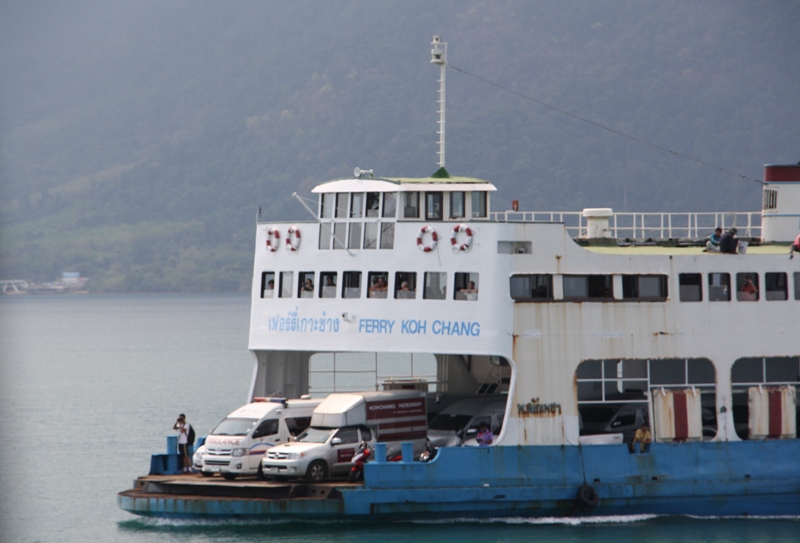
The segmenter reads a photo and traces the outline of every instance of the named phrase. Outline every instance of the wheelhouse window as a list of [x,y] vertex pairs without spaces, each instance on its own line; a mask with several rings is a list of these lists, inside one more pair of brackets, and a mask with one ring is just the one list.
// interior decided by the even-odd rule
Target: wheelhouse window
[[366,194],[366,215],[368,218],[375,217],[379,217],[380,193],[371,192]]
[[737,273],[737,301],[758,301],[759,299],[758,273]]
[[709,292],[708,290],[709,301],[731,301],[730,284],[730,274],[726,273],[709,273],[708,276]]
[[280,288],[279,297],[284,298],[293,298],[293,278],[294,272],[281,272],[280,277]]
[[443,192],[427,192],[426,195],[425,218],[428,220],[443,220]]
[[766,301],[787,300],[788,298],[788,289],[787,274],[780,272],[767,272],[765,275],[765,285]]
[[262,272],[261,277],[261,298],[270,298],[274,297],[275,281],[275,272]]
[[483,191],[478,192],[471,192],[472,216],[474,218],[485,218],[487,215],[487,204],[486,206],[487,198],[487,192]]
[[351,195],[350,218],[362,218],[364,215],[364,205],[365,193],[352,193]]
[[613,276],[609,275],[564,275],[563,280],[564,300],[613,300]]
[[478,299],[479,279],[479,273],[458,272],[455,274],[454,291],[454,300],[476,301]]
[[362,223],[358,222],[350,223],[349,227],[348,248],[351,249],[359,249],[360,247],[362,235]]
[[387,298],[388,288],[388,272],[369,272],[368,277],[369,290],[368,297],[371,298]]
[[364,242],[363,249],[377,249],[378,243],[378,235],[379,223],[375,222],[369,222],[365,224],[364,231]]
[[622,275],[623,297],[624,300],[653,301],[665,301],[668,295],[667,288],[667,277],[664,275]]
[[381,232],[380,249],[393,249],[394,241],[394,230],[395,224],[392,222],[385,222],[381,224]]
[[446,280],[447,274],[442,272],[425,272],[424,299],[435,299],[442,300],[446,298]]
[[347,218],[348,198],[348,193],[336,193],[336,207],[335,218]]
[[342,290],[342,298],[360,298],[361,292],[361,271],[347,271],[343,273]]
[[344,249],[346,240],[347,232],[347,222],[338,222],[334,223],[333,240],[333,249]]
[[465,217],[465,192],[455,191],[450,193],[450,218],[461,218]]
[[336,272],[320,272],[320,287],[319,298],[336,298],[337,274]]
[[324,193],[321,195],[320,206],[320,218],[333,218],[334,215],[336,194],[332,193]]
[[679,274],[679,297],[681,302],[697,302],[702,301],[702,275],[698,273],[686,273],[682,274]]
[[403,218],[419,218],[419,192],[404,192],[403,195],[404,206],[403,211]]
[[412,272],[397,272],[395,275],[395,299],[414,299],[416,296],[416,273]]
[[383,204],[382,217],[387,218],[396,218],[397,197],[397,193],[383,193]]
[[510,278],[510,291],[512,299],[518,302],[525,301],[549,301],[553,299],[552,274],[522,274],[514,275]]
[[314,298],[315,285],[314,280],[315,276],[315,272],[299,272],[298,295],[299,298]]
[[326,250],[331,248],[332,232],[333,224],[329,222],[320,222],[319,239],[319,249],[326,249]]

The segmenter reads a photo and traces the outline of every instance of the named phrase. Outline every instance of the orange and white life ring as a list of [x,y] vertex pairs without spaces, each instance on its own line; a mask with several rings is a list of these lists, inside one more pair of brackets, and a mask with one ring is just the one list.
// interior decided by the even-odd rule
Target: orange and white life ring
[[292,252],[299,250],[300,241],[301,237],[299,228],[293,224],[288,230],[286,239],[285,240],[287,250],[294,251]]
[[[417,236],[416,241],[417,247],[424,252],[429,252],[433,250],[437,246],[438,237],[436,232],[430,225],[422,227]],[[423,241],[424,234],[431,234],[431,240],[429,244],[425,244]]]
[[277,250],[279,246],[280,239],[280,235],[278,229],[270,227],[267,232],[266,247],[269,252],[273,252]]
[[[450,241],[454,252],[461,251],[468,251],[471,249],[473,241],[473,232],[466,224],[458,224],[451,230]],[[459,244],[457,238],[459,232],[464,232],[466,235],[465,243]]]

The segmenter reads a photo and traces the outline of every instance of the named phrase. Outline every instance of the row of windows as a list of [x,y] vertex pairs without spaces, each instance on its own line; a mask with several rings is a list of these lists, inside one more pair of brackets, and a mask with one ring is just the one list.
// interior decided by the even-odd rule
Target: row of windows
[[[391,291],[395,299],[416,299],[419,293],[419,298],[441,300],[446,299],[448,294],[447,273],[439,272],[395,272],[393,283],[389,271],[372,271],[366,273],[366,283],[362,284],[362,271],[342,271],[340,282],[338,272],[319,272],[319,282],[315,272],[299,272],[296,284],[293,271],[278,272],[276,285],[276,272],[262,272],[261,281],[261,298],[271,298],[276,296],[280,298],[338,298],[360,298],[365,295],[369,298],[388,298]],[[454,276],[453,289],[449,294],[454,300],[473,301],[478,299],[479,273],[457,272]],[[421,281],[418,285],[418,276]]]
[[393,249],[394,243],[395,222],[336,222],[334,223],[320,223],[319,249]]
[[[467,217],[466,209],[471,206],[471,218],[487,218],[487,193],[483,191],[470,192],[460,191],[445,192],[436,191],[432,192],[400,192],[402,202],[401,217],[408,219],[418,219],[423,213],[425,220],[443,220],[445,215],[445,194],[447,194],[448,211],[447,216],[451,219],[458,219]],[[335,219],[384,218],[397,218],[398,193],[360,192],[362,193],[325,193],[321,195],[319,213],[321,219]]]
[[[574,301],[612,301],[616,299],[614,288],[614,275],[562,275],[563,300]],[[668,294],[668,281],[666,275],[622,275],[622,300],[637,301],[666,301]],[[553,301],[553,274],[519,274],[511,277],[510,287],[511,297],[517,302],[534,301]],[[736,300],[741,301],[758,301],[761,297],[762,288],[759,274],[754,272],[735,273]],[[764,298],[769,301],[789,300],[788,274],[784,272],[765,272],[763,286]],[[731,273],[708,273],[706,297],[710,301],[730,301],[732,297]],[[703,301],[703,273],[681,273],[679,277],[679,299],[684,302]],[[800,272],[794,272],[794,299],[800,300]]]

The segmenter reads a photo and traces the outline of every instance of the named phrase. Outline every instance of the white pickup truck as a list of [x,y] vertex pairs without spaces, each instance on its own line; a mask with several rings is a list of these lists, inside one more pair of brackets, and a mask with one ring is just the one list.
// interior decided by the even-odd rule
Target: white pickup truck
[[312,413],[311,427],[291,442],[270,448],[261,461],[263,475],[280,479],[292,477],[304,477],[313,482],[321,482],[332,476],[345,476],[352,467],[351,459],[360,443],[365,440],[373,450],[376,442],[387,442],[387,454],[391,455],[400,451],[402,442],[413,442],[415,456],[425,451],[427,432],[426,401],[423,393],[409,390],[393,390],[395,391],[331,394]]

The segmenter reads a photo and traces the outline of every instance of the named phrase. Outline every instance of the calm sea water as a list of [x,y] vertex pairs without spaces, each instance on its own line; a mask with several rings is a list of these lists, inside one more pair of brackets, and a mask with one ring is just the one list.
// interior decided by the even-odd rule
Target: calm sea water
[[3,455],[0,470],[0,542],[102,542],[199,541],[238,542],[438,542],[559,542],[630,543],[679,541],[732,543],[736,542],[800,542],[800,519],[707,519],[648,517],[620,517],[578,522],[564,519],[483,521],[467,519],[437,523],[178,521],[138,518],[116,507],[116,493],[130,487],[134,478],[149,471],[149,454],[163,452],[177,414],[184,411],[200,435],[204,435],[223,417],[246,400],[253,359],[247,349],[249,299],[243,295],[91,296],[0,297],[0,427]]

